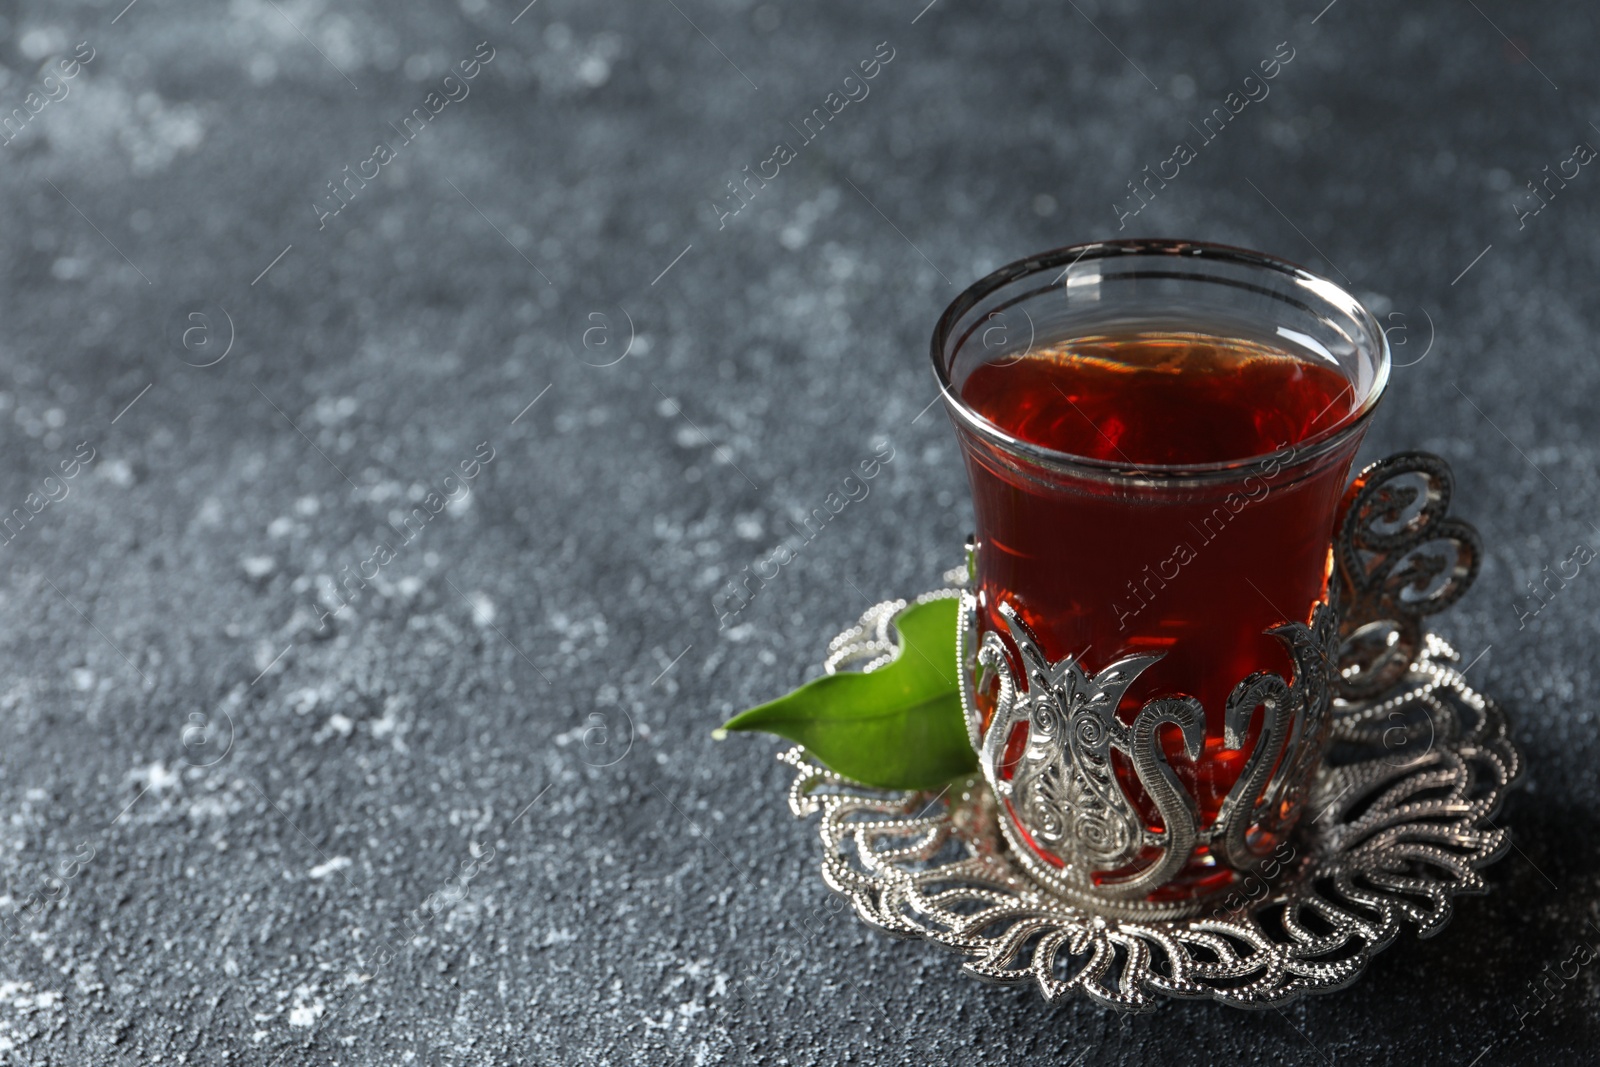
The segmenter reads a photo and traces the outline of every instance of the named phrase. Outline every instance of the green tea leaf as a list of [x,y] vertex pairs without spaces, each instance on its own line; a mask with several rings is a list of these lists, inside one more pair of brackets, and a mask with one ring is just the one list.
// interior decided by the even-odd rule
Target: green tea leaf
[[959,776],[976,771],[977,764],[961,712],[955,653],[957,602],[952,597],[907,607],[895,619],[900,646],[892,661],[869,673],[850,671],[824,676],[783,697],[741,713],[723,726],[726,731],[766,731],[804,745],[808,754],[838,774],[869,786],[893,789],[934,789]]

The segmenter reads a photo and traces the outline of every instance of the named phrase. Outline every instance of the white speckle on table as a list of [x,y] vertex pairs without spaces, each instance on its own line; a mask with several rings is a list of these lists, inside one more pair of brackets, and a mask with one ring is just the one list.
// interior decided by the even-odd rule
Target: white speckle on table
[[309,872],[309,877],[318,880],[325,878],[334,873],[345,869],[351,866],[352,862],[350,858],[345,856],[338,856],[311,868]]
[[251,556],[243,558],[240,562],[247,576],[255,581],[269,576],[276,568],[276,560],[270,556]]
[[334,425],[347,419],[357,411],[359,405],[355,397],[345,396],[336,399],[324,397],[318,400],[313,410],[313,416],[320,423],[326,426]]
[[0,981],[0,1042],[0,1052],[14,1051],[20,1042],[32,1040],[39,1032],[36,1024],[21,1023],[21,1017],[54,1012],[62,1006],[62,994],[57,991],[42,991],[35,993],[32,981]]
[[53,260],[51,267],[51,275],[59,281],[75,281],[88,275],[93,265],[91,261],[82,257],[64,256]]
[[59,27],[54,26],[31,27],[21,34],[18,44],[19,50],[30,60],[37,61],[65,49],[68,43],[66,35]]
[[128,776],[131,780],[143,783],[150,792],[162,792],[179,784],[179,775],[168,770],[160,759],[151,762],[148,766],[131,771]]
[[545,948],[572,943],[577,939],[575,934],[565,928],[551,929],[547,931],[542,941],[538,943],[538,947]]
[[284,667],[283,654],[288,650],[276,647],[273,642],[263,640],[257,644],[253,658],[257,669],[264,674],[271,669],[280,674]]
[[153,90],[137,91],[116,77],[92,76],[74,83],[71,94],[79,103],[52,113],[53,120],[46,129],[34,124],[32,136],[47,137],[56,155],[66,165],[99,154],[102,159],[108,148],[120,149],[135,176],[144,177],[166,170],[180,154],[191,153],[204,139],[205,125],[201,108],[186,102],[168,102]]
[[496,608],[493,602],[485,593],[475,592],[469,598],[472,608],[472,622],[481,628],[491,626],[496,616]]
[[288,1014],[288,1022],[291,1028],[310,1028],[325,1013],[325,1005],[321,999],[313,997],[309,988],[300,985],[294,992],[294,1002]]
[[78,993],[88,995],[96,994],[104,991],[105,987],[103,983],[98,980],[98,976],[93,965],[86,962],[79,962],[74,975],[74,983]]
[[611,70],[611,66],[604,57],[597,55],[590,55],[585,57],[579,62],[576,72],[579,81],[592,88],[601,86],[608,80]]
[[367,487],[364,494],[366,499],[374,503],[381,503],[398,497],[403,494],[404,488],[399,482],[392,480],[382,480]]
[[383,716],[371,722],[371,730],[374,738],[382,738],[388,736],[394,732],[399,724],[394,715],[394,702],[392,697],[386,705]]
[[373,737],[378,740],[389,738],[394,751],[404,753],[408,751],[408,747],[402,739],[409,726],[396,718],[395,711],[400,702],[392,697],[386,703],[383,716],[370,722],[370,726]]
[[131,465],[125,460],[117,459],[104,462],[98,469],[99,475],[121,488],[131,487],[136,482]]

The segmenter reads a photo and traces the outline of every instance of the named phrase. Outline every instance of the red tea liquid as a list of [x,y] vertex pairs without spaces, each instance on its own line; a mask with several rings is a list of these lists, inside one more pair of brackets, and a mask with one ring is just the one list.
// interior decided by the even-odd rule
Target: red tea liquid
[[[1031,626],[1051,660],[1076,654],[1090,674],[1129,653],[1165,653],[1129,689],[1119,711],[1129,723],[1147,699],[1184,694],[1197,697],[1206,709],[1207,742],[1199,762],[1190,762],[1173,727],[1163,739],[1169,763],[1197,802],[1201,828],[1208,826],[1241,770],[1245,752],[1223,749],[1223,712],[1232,687],[1256,670],[1292,676],[1292,663],[1280,641],[1264,632],[1287,621],[1308,622],[1313,605],[1326,597],[1333,518],[1360,435],[1312,461],[1295,453],[1296,446],[1347,421],[1356,403],[1355,391],[1335,367],[1266,344],[1195,333],[1149,332],[1081,339],[976,368],[959,387],[965,405],[1012,436],[1061,453],[1116,463],[1124,468],[1247,461],[1236,476],[1191,488],[1148,488],[1019,464],[970,434],[963,434],[979,532],[980,626],[1008,636],[997,605],[1005,597]],[[1118,767],[1125,789],[1158,821],[1125,761]],[[1206,863],[1202,855],[1188,878],[1200,890]],[[1254,744],[1260,715],[1245,744]]]

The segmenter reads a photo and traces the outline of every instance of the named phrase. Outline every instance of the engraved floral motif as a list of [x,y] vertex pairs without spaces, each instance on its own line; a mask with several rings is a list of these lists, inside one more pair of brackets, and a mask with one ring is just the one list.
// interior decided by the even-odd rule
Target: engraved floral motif
[[[1198,844],[1215,842],[1228,863],[1247,869],[1297,817],[1327,736],[1331,665],[1337,660],[1338,627],[1329,605],[1317,605],[1310,625],[1291,623],[1271,631],[1285,644],[1294,662],[1293,682],[1269,673],[1252,674],[1233,689],[1224,712],[1227,745],[1242,750],[1252,718],[1261,708],[1264,722],[1237,780],[1211,826],[1198,827],[1195,801],[1184,791],[1157,741],[1161,725],[1178,726],[1190,759],[1198,759],[1205,736],[1205,710],[1192,697],[1161,698],[1147,702],[1130,725],[1121,723],[1116,708],[1130,684],[1160,656],[1126,656],[1091,677],[1073,657],[1049,663],[1032,631],[1008,603],[999,607],[1018,653],[1023,681],[1014,676],[998,635],[986,634],[978,661],[1001,679],[1000,693],[979,749],[979,766],[1010,817],[1000,827],[1019,860],[1038,879],[1073,899],[1136,902],[1179,872]],[[1160,815],[1162,829],[1148,829],[1113,771],[1112,750],[1126,755],[1144,792]],[[959,627],[971,628],[977,600],[964,591]],[[1027,742],[1020,759],[1006,763],[1015,734],[1025,730]],[[1173,903],[1165,909],[1173,913],[1199,906]],[[962,696],[968,707],[975,703],[969,688]]]

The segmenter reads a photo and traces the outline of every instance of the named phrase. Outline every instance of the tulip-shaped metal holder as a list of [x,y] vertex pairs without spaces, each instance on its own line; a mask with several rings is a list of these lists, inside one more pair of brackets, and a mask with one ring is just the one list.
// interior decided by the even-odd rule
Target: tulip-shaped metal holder
[[[1017,859],[1033,877],[1062,895],[1108,913],[1183,915],[1203,909],[1202,893],[1164,893],[1185,866],[1244,875],[1271,856],[1300,818],[1329,738],[1333,696],[1369,694],[1392,682],[1420,650],[1421,617],[1455,602],[1476,572],[1480,550],[1477,534],[1468,524],[1445,516],[1451,489],[1449,468],[1436,456],[1409,452],[1370,467],[1350,488],[1340,514],[1337,557],[1348,655],[1341,656],[1340,610],[1326,602],[1315,605],[1309,624],[1286,621],[1269,632],[1283,643],[1294,665],[1289,677],[1261,671],[1237,681],[1223,712],[1225,746],[1238,752],[1253,737],[1236,779],[1210,825],[1199,825],[1194,798],[1186,793],[1159,741],[1159,730],[1169,725],[1180,730],[1189,760],[1198,760],[1205,737],[1206,709],[1193,697],[1174,695],[1147,700],[1129,722],[1118,716],[1125,691],[1160,655],[1125,656],[1091,674],[1072,657],[1050,662],[1029,627],[1008,602],[999,605],[1019,662],[994,631],[984,634],[973,661],[962,653],[963,710],[982,772],[1000,802],[1002,830]],[[997,674],[997,697],[989,714],[981,713],[970,682],[981,671]],[[959,636],[967,644],[976,632],[977,598],[963,591]],[[1138,781],[1135,791],[1114,771],[1114,753],[1126,760]]]

